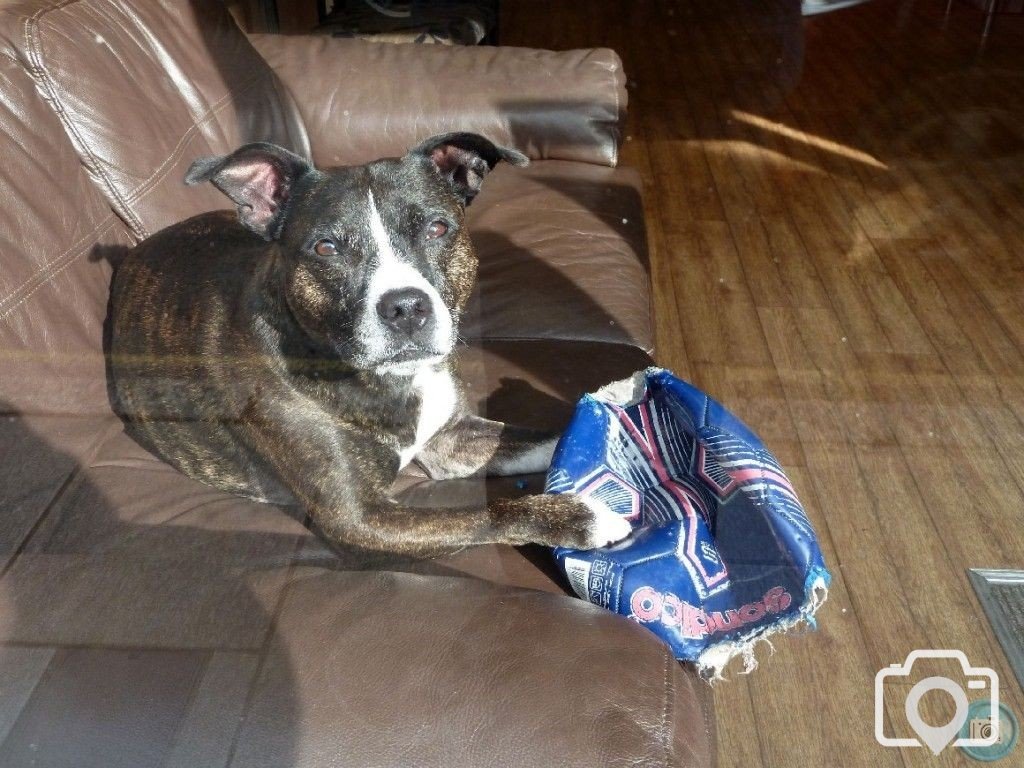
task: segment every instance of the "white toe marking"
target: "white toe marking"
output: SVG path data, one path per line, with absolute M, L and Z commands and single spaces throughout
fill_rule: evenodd
M 602 547 L 625 539 L 630 534 L 632 529 L 630 523 L 622 516 L 617 514 L 601 501 L 595 497 L 582 497 L 583 502 L 594 512 L 594 519 L 591 525 L 591 539 L 596 547 Z

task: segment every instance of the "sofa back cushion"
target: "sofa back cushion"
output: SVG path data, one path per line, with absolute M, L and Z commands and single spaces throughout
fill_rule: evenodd
M 103 259 L 93 260 L 98 245 L 123 246 L 131 242 L 129 233 L 85 172 L 54 111 L 38 97 L 35 81 L 20 62 L 9 57 L 11 49 L 0 40 L 0 221 L 0 413 L 20 412 L 51 413 L 108 411 L 101 343 L 111 269 Z M 11 19 L 0 11 L 0 23 Z
M 181 181 L 188 166 L 198 156 L 224 153 L 249 140 L 272 140 L 308 155 L 306 133 L 284 88 L 217 0 L 25 0 L 0 7 L 0 191 L 0 381 L 0 412 L 90 413 L 109 411 L 102 343 L 111 271 L 107 257 L 162 227 L 202 211 L 231 206 L 211 185 L 188 189 Z
M 192 161 L 200 156 L 226 153 L 245 141 L 273 141 L 308 156 L 308 141 L 297 108 L 271 69 L 252 47 L 221 2 L 214 0 L 54 0 L 34 3 L 35 12 L 25 18 L 20 57 L 31 68 L 42 96 L 49 102 L 87 170 L 115 210 L 137 237 L 144 237 L 169 224 L 199 212 L 230 206 L 212 187 L 186 188 L 181 180 Z

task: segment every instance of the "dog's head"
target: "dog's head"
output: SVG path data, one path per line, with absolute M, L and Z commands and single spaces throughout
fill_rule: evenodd
M 464 209 L 479 191 L 482 180 L 502 160 L 521 167 L 529 162 L 525 156 L 472 133 L 451 133 L 431 138 L 398 159 L 383 159 L 365 165 L 318 170 L 304 159 L 274 144 L 247 144 L 229 155 L 196 160 L 185 177 L 188 185 L 210 181 L 236 204 L 241 224 L 276 246 L 288 308 L 306 333 L 358 369 L 409 374 L 426 361 L 439 360 L 451 352 L 456 340 L 459 318 L 472 290 L 477 262 L 464 222 Z

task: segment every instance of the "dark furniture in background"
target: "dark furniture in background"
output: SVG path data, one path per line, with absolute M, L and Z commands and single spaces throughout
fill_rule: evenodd
M 499 0 L 317 0 L 319 23 L 316 31 L 339 37 L 350 37 L 384 42 L 455 45 L 498 44 Z

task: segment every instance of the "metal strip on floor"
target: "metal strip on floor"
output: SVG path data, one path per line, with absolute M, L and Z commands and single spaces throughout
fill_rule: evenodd
M 1024 571 L 1001 569 L 968 569 L 968 576 L 992 628 L 1022 689 L 1024 689 Z

